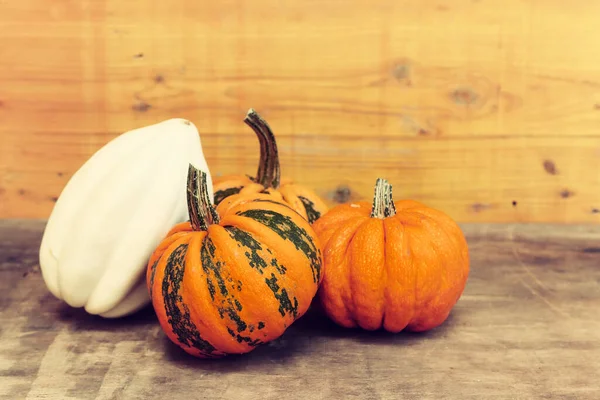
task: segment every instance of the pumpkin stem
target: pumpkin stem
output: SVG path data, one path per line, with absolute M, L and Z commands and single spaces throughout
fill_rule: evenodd
M 244 122 L 252 128 L 257 136 L 260 144 L 260 157 L 257 175 L 255 181 L 267 188 L 272 188 L 277 189 L 280 184 L 280 166 L 278 154 L 278 150 L 275 137 L 272 131 L 267 123 L 254 109 L 250 109 L 245 117 Z
M 197 231 L 206 231 L 211 224 L 218 224 L 220 220 L 219 216 L 210 200 L 207 184 L 207 174 L 195 167 L 190 163 L 188 168 L 187 187 L 187 202 L 190 221 L 193 229 Z
M 376 182 L 372 209 L 371 218 L 378 218 L 382 219 L 396 215 L 396 211 L 392 193 L 392 185 L 386 180 L 382 178 L 378 178 Z

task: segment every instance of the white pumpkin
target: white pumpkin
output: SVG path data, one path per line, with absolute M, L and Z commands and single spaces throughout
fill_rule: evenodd
M 73 307 L 83 307 L 88 313 L 110 318 L 125 316 L 140 309 L 150 302 L 145 280 L 146 266 L 152 252 L 174 224 L 188 220 L 186 190 L 187 171 L 190 163 L 207 173 L 209 194 L 213 197 L 212 179 L 203 152 L 199 133 L 192 122 L 182 119 L 171 119 L 160 123 L 126 132 L 112 140 L 94 154 L 71 178 L 60 195 L 48 220 L 41 243 L 39 258 L 44 281 L 51 293 Z

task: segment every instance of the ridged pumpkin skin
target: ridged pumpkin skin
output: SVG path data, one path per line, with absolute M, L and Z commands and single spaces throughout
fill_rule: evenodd
M 395 202 L 396 214 L 381 218 L 371 216 L 373 206 L 367 202 L 339 205 L 320 218 L 313 226 L 322 243 L 324 262 L 324 277 L 318 293 L 318 300 L 324 312 L 336 323 L 347 328 L 359 327 L 368 330 L 382 329 L 392 332 L 407 331 L 427 331 L 443 323 L 464 290 L 469 272 L 469 260 L 467 243 L 458 225 L 446 214 L 415 201 L 403 200 Z
M 251 109 L 244 120 L 254 131 L 260 143 L 260 158 L 257 176 L 253 178 L 246 175 L 230 175 L 214 178 L 214 204 L 217 205 L 230 195 L 239 194 L 267 193 L 279 201 L 283 201 L 311 223 L 315 221 L 328 210 L 328 206 L 313 190 L 293 182 L 290 178 L 280 179 L 280 167 L 276 140 L 269 126 L 255 111 Z
M 288 179 L 283 179 L 277 189 L 265 186 L 256 182 L 248 176 L 231 175 L 227 176 L 218 177 L 214 179 L 214 203 L 218 204 L 232 194 L 239 194 L 250 195 L 260 193 L 264 193 L 270 195 L 276 200 L 285 203 L 304 218 L 313 223 L 324 214 L 328 210 L 328 206 L 319 197 L 315 192 L 305 186 L 299 185 Z
M 250 352 L 259 345 L 277 338 L 296 320 L 306 313 L 315 295 L 322 277 L 321 272 L 322 257 L 318 239 L 308 222 L 286 205 L 274 201 L 269 195 L 259 194 L 250 196 L 237 194 L 219 205 L 216 210 L 220 221 L 209 225 L 207 230 L 195 230 L 190 222 L 180 223 L 171 230 L 150 258 L 147 273 L 147 284 L 154 309 L 163 330 L 172 341 L 188 353 L 201 358 L 211 358 Z

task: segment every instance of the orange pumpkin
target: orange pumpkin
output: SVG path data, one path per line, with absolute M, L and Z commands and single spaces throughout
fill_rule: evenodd
M 313 226 L 321 241 L 324 261 L 324 276 L 317 298 L 324 312 L 335 322 L 344 327 L 358 327 L 368 330 L 384 329 L 391 332 L 408 331 L 425 331 L 438 326 L 444 322 L 465 288 L 469 270 L 469 260 L 467 243 L 459 226 L 447 214 L 411 200 L 393 201 L 391 185 L 385 180 L 378 178 L 373 204 L 366 202 L 339 205 L 320 218 Z
M 315 221 L 329 209 L 324 202 L 314 191 L 304 186 L 295 183 L 289 179 L 280 179 L 280 164 L 275 136 L 266 121 L 259 116 L 254 110 L 250 109 L 243 121 L 251 127 L 257 136 L 260 144 L 260 155 L 258 171 L 255 178 L 244 175 L 228 175 L 213 179 L 214 197 L 214 204 L 218 205 L 223 199 L 233 194 L 268 193 L 278 200 L 286 203 L 311 223 Z
M 307 311 L 322 279 L 321 270 L 322 257 L 318 239 L 308 222 L 289 207 L 265 194 L 238 194 L 229 198 L 215 209 L 210 203 L 206 183 L 206 174 L 190 166 L 188 178 L 188 204 L 190 221 L 176 225 L 158 246 L 149 260 L 146 279 L 152 303 L 162 329 L 170 339 L 188 353 L 201 358 L 213 358 L 235 353 L 245 353 L 282 335 L 287 328 Z

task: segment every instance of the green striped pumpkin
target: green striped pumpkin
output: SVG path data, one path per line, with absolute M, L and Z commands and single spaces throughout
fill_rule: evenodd
M 206 186 L 206 174 L 190 166 L 188 178 L 188 205 L 190 221 L 174 226 L 154 252 L 148 263 L 147 282 L 152 303 L 163 331 L 173 342 L 192 355 L 205 358 L 221 357 L 225 355 L 247 353 L 260 345 L 280 337 L 289 326 L 307 311 L 322 279 L 321 267 L 322 259 L 319 242 L 308 221 L 285 204 L 277 201 L 267 194 L 234 195 L 215 209 L 210 203 Z

